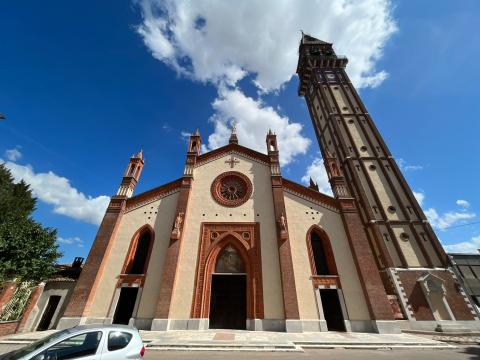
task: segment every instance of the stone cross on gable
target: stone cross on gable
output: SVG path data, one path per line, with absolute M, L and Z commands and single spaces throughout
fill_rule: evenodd
M 230 168 L 234 168 L 235 165 L 239 163 L 238 159 L 237 161 L 232 155 L 231 158 L 228 160 L 224 162 L 230 165 Z

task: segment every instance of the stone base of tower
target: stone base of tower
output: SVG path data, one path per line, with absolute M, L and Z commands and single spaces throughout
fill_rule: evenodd
M 397 334 L 401 333 L 401 330 L 399 325 L 397 321 L 387 320 L 376 320 L 371 322 L 375 333 L 384 334 Z
M 401 321 L 397 321 L 401 328 L 402 332 L 423 333 L 439 333 L 458 334 L 460 333 L 465 334 L 472 333 L 476 333 L 480 332 L 480 321 L 473 320 L 469 321 L 461 321 L 457 320 L 453 321 L 424 321 L 406 320 Z
M 415 269 L 393 268 L 387 271 L 406 320 L 397 321 L 403 330 L 456 333 L 460 332 L 479 331 L 480 327 L 478 315 L 463 289 L 458 282 L 454 273 L 449 269 L 438 268 L 434 269 Z

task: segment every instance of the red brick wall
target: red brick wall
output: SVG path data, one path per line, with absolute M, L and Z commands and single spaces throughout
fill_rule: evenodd
M 434 320 L 434 317 L 417 279 L 426 273 L 425 271 L 399 271 L 398 274 L 407 297 L 408 301 L 412 308 L 416 320 Z M 432 274 L 442 279 L 446 290 L 446 299 L 457 321 L 458 320 L 475 320 L 464 299 L 459 287 L 456 283 L 449 271 L 436 270 L 429 270 Z
M 409 304 L 410 304 L 415 316 L 416 320 L 433 321 L 434 319 L 432 312 L 424 295 L 420 285 L 416 280 L 426 272 L 424 271 L 399 271 L 398 274 L 405 292 Z
M 460 292 L 460 286 L 453 278 L 450 272 L 444 272 L 440 272 L 436 275 L 440 277 L 445 281 L 444 285 L 446 289 L 447 293 L 446 295 L 447 301 L 457 321 L 458 320 L 475 320 L 470 310 L 467 305 L 463 296 Z
M 19 321 L 9 321 L 7 322 L 0 322 L 0 337 L 12 334 L 14 334 L 17 328 Z
M 15 291 L 17 287 L 16 283 L 12 281 L 7 281 L 4 285 L 2 292 L 0 294 L 0 314 L 2 313 L 4 306 L 8 303 Z

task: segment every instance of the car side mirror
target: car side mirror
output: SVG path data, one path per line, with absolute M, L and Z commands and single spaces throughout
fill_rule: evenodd
M 35 356 L 35 357 L 30 360 L 46 360 L 45 353 L 42 353 Z

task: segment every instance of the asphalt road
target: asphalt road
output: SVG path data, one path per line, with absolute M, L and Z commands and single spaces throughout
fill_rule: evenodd
M 278 352 L 274 353 L 268 352 L 191 352 L 155 351 L 151 350 L 146 352 L 144 360 L 165 359 L 180 360 L 184 359 L 205 360 L 223 360 L 227 358 L 230 360 L 285 360 L 289 359 L 302 360 L 370 360 L 374 359 L 385 360 L 395 359 L 410 360 L 480 360 L 480 346 L 462 346 L 457 349 L 449 350 L 429 350 L 423 349 L 401 350 L 353 350 L 337 349 L 315 350 L 308 350 L 303 353 L 293 352 L 284 353 Z M 10 351 L 19 346 L 0 345 L 0 354 Z

